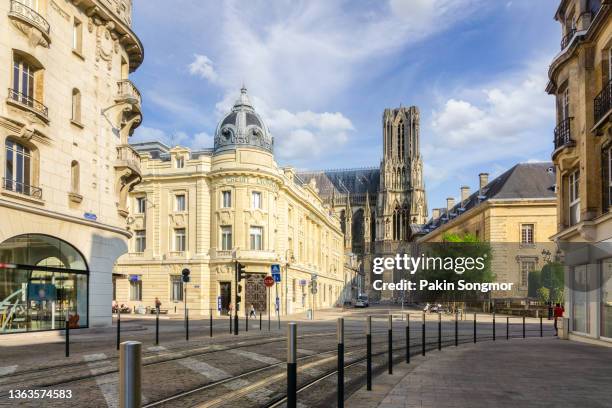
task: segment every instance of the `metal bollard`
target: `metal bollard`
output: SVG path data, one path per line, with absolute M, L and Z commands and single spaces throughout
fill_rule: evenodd
M 496 339 L 496 326 L 495 313 L 493 313 L 493 320 L 492 324 L 493 334 L 493 341 L 497 340 Z
M 186 337 L 186 341 L 189 341 L 189 321 L 188 310 L 186 307 L 185 312 L 185 327 L 186 333 L 185 331 Z
M 473 342 L 476 343 L 477 341 L 477 329 L 476 324 L 477 326 L 477 320 L 476 313 L 474 313 L 473 331 Z
M 160 309 L 156 308 L 156 330 L 155 341 L 155 345 L 159 345 L 159 310 Z
M 141 408 L 141 367 L 142 369 L 141 352 L 142 346 L 140 342 L 134 341 L 126 341 L 121 344 L 120 349 L 119 372 L 119 408 Z
M 296 323 L 288 323 L 288 343 L 287 354 L 287 408 L 296 408 L 297 402 L 297 343 L 296 345 L 297 337 L 297 332 Z
M 424 311 L 423 313 L 422 332 L 422 355 L 425 356 L 426 354 L 426 316 Z
M 369 392 L 372 388 L 372 354 L 371 331 L 371 316 L 368 316 L 366 323 L 366 351 L 367 359 L 366 363 L 367 379 L 367 389 Z
M 118 309 L 117 316 L 117 324 L 116 343 L 116 349 L 119 350 L 120 350 L 120 331 L 121 319 L 120 317 L 121 313 L 120 309 Z
M 455 313 L 455 334 L 455 345 L 457 348 L 458 344 L 458 323 L 459 315 L 456 311 Z
M 409 364 L 410 362 L 410 316 L 409 312 L 406 316 L 406 363 Z
M 438 349 L 440 352 L 442 348 L 441 345 L 441 312 L 439 312 L 438 315 L 439 316 L 438 323 Z
M 238 335 L 239 333 L 239 323 L 238 310 L 236 310 L 234 316 L 234 335 Z
M 67 311 L 66 315 L 65 324 L 65 357 L 69 357 L 70 353 L 69 348 L 70 343 L 69 342 L 69 335 L 70 331 L 69 322 L 69 315 Z
M 509 340 L 509 317 L 507 317 L 506 320 L 507 321 L 506 328 L 506 340 Z
M 213 335 L 213 320 L 212 309 L 210 309 L 209 314 L 210 312 L 209 329 L 209 335 L 212 339 Z
M 388 340 L 388 373 L 391 374 L 393 373 L 393 357 L 392 338 L 392 326 L 393 322 L 392 319 L 392 315 L 389 315 Z
M 522 319 L 522 337 L 525 338 L 525 316 L 523 316 Z
M 230 334 L 233 333 L 232 326 L 232 317 L 230 312 L 229 317 L 229 325 L 230 331 L 229 329 Z
M 262 314 L 260 311 L 259 318 L 259 329 L 261 332 L 262 328 Z
M 270 308 L 268 305 L 268 331 L 272 330 L 271 329 L 271 315 Z
M 249 316 L 250 312 L 246 314 L 246 326 L 245 331 L 248 332 L 249 320 Z
M 540 337 L 543 337 L 543 320 L 541 315 L 540 318 Z
M 278 328 L 280 331 L 281 327 L 280 314 L 280 310 L 278 311 L 277 312 Z
M 338 382 L 337 385 L 337 408 L 344 408 L 344 319 L 340 317 L 337 321 L 337 336 L 338 346 L 337 369 Z

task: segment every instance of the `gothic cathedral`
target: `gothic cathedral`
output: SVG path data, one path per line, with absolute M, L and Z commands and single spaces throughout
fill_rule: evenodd
M 334 213 L 340 217 L 345 235 L 345 250 L 358 258 L 365 274 L 366 288 L 370 288 L 372 258 L 380 256 L 393 256 L 397 253 L 410 253 L 414 239 L 422 233 L 422 227 L 427 221 L 427 206 L 423 175 L 423 163 L 420 151 L 419 109 L 415 106 L 384 110 L 382 119 L 383 155 L 379 168 L 342 169 L 297 173 L 304 183 L 309 183 L 318 190 L 319 194 Z M 385 282 L 398 281 L 403 278 L 397 271 L 388 271 L 382 278 Z M 375 298 L 381 295 L 383 300 L 392 300 L 393 292 L 371 292 L 370 297 Z

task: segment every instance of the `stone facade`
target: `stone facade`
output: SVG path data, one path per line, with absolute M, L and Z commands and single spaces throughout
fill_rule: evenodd
M 555 177 L 552 163 L 523 163 L 516 165 L 493 180 L 489 181 L 487 173 L 479 174 L 479 189 L 471 194 L 468 186 L 461 187 L 459 201 L 449 196 L 446 208 L 437 208 L 433 210 L 433 217 L 424 227 L 424 231 L 428 233 L 417 240 L 419 244 L 442 242 L 446 234 L 474 234 L 480 241 L 490 243 L 492 256 L 491 266 L 496 282 L 514 282 L 513 291 L 492 292 L 492 298 L 526 298 L 528 294 L 529 271 L 540 271 L 546 262 L 541 251 L 554 251 L 554 245 L 549 238 L 555 231 L 557 218 L 554 188 Z
M 143 58 L 143 46 L 130 28 L 132 1 L 7 0 L 0 3 L 0 16 L 5 20 L 0 26 L 0 81 L 10 87 L 0 91 L 4 96 L 0 108 L 0 160 L 3 164 L 2 185 L 0 189 L 0 242 L 22 234 L 46 234 L 66 241 L 82 253 L 89 269 L 89 326 L 111 325 L 112 269 L 116 259 L 127 250 L 127 242 L 131 234 L 126 227 L 126 210 L 127 194 L 140 180 L 139 158 L 128 144 L 128 138 L 141 121 L 141 99 L 137 89 L 128 79 L 128 74 L 138 68 Z
M 394 255 L 398 253 L 410 253 L 414 239 L 421 234 L 421 226 L 427 222 L 427 205 L 423 175 L 423 163 L 420 151 L 420 119 L 418 107 L 413 106 L 384 110 L 382 119 L 383 157 L 378 168 L 314 171 L 297 173 L 300 178 L 314 186 L 325 201 L 341 219 L 346 252 L 355 254 L 360 261 L 365 279 L 365 285 L 371 297 L 387 301 L 394 299 L 395 293 L 391 291 L 370 291 L 372 259 L 377 256 Z M 396 271 L 386 271 L 382 277 L 386 282 L 397 281 L 401 278 Z
M 115 269 L 116 300 L 131 307 L 153 307 L 156 296 L 162 303 L 162 308 L 182 313 L 185 303 L 192 313 L 208 314 L 211 309 L 217 314 L 217 298 L 221 298 L 222 312 L 226 312 L 235 299 L 235 260 L 246 266 L 246 270 L 253 273 L 243 284 L 241 314 L 253 304 L 258 312 L 274 310 L 275 296 L 279 297 L 281 314 L 300 312 L 312 308 L 332 307 L 349 298 L 356 272 L 345 265 L 343 234 L 338 219 L 323 202 L 313 187 L 299 179 L 292 168 L 279 168 L 274 159 L 272 138 L 262 119 L 255 111 L 244 88 L 233 109 L 220 122 L 216 132 L 214 148 L 196 151 L 177 146 L 170 148 L 158 142 L 137 144 L 133 146 L 141 155 L 143 181 L 130 195 L 130 228 L 134 234 L 128 254 L 121 257 Z M 273 263 L 281 266 L 281 282 L 267 294 L 262 281 L 264 276 L 269 275 Z M 187 285 L 187 299 L 179 277 L 183 268 L 190 268 L 190 281 Z M 313 296 L 309 290 L 313 275 L 317 275 L 318 293 Z
M 554 133 L 554 150 L 551 156 L 557 169 L 557 198 L 558 224 L 557 233 L 552 237 L 562 249 L 566 247 L 565 259 L 571 259 L 573 250 L 581 243 L 592 244 L 591 248 L 597 247 L 598 251 L 592 251 L 588 260 L 568 266 L 566 274 L 567 295 L 566 300 L 566 314 L 570 319 L 570 329 L 576 337 L 588 339 L 612 338 L 612 281 L 609 267 L 612 256 L 612 215 L 610 211 L 612 196 L 612 165 L 612 3 L 606 0 L 600 1 L 565 0 L 560 2 L 555 18 L 561 25 L 562 34 L 561 51 L 555 56 L 548 69 L 549 81 L 546 91 L 556 97 L 557 115 L 557 126 Z

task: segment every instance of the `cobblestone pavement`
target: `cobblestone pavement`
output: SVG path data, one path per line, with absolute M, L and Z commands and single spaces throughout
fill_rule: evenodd
M 384 374 L 376 378 L 372 392 L 361 389 L 352 395 L 345 405 L 351 408 L 390 408 L 529 407 L 582 407 L 595 408 L 612 406 L 609 381 L 612 376 L 612 348 L 560 340 L 556 338 L 532 339 L 534 338 L 461 345 L 457 348 L 451 347 L 439 352 L 428 353 L 426 357 L 416 357 L 410 365 L 400 364 L 392 376 Z
M 286 350 L 285 333 L 286 321 L 281 322 L 281 328 L 272 320 L 269 333 L 265 318 L 259 331 L 259 321 L 251 321 L 249 333 L 245 332 L 245 320 L 241 321 L 240 336 L 229 334 L 229 318 L 214 321 L 214 338 L 209 338 L 208 319 L 190 321 L 190 341 L 185 341 L 182 320 L 165 318 L 161 323 L 160 345 L 154 345 L 154 319 L 122 319 L 121 340 L 140 340 L 143 344 L 143 402 L 151 403 L 184 393 L 180 398 L 167 401 L 158 406 L 180 406 L 259 407 L 283 396 L 286 388 L 285 366 Z M 77 331 L 71 338 L 71 356 L 65 359 L 63 339 L 58 332 L 6 337 L 9 341 L 0 342 L 0 406 L 43 406 L 116 407 L 118 403 L 118 357 L 115 348 L 115 329 Z M 336 362 L 335 318 L 345 316 L 346 336 L 346 363 L 356 362 L 346 372 L 347 395 L 361 386 L 365 380 L 364 347 L 365 343 L 364 316 L 370 314 L 378 315 L 373 320 L 373 347 L 375 372 L 384 372 L 386 362 L 388 309 L 371 308 L 364 310 L 331 310 L 318 312 L 318 321 L 306 321 L 294 316 L 298 324 L 299 387 L 334 371 Z M 330 406 L 334 402 L 335 376 L 331 376 L 297 396 L 302 407 Z M 10 399 L 11 390 L 71 390 L 72 398 L 68 400 L 46 398 L 42 401 L 31 398 Z M 397 316 L 394 320 L 394 356 L 399 364 L 405 354 L 405 321 Z M 434 315 L 427 317 L 426 338 L 427 348 L 437 348 L 438 332 L 438 317 Z M 454 344 L 454 323 L 445 315 L 440 324 L 443 347 Z M 411 321 L 411 346 L 414 353 L 420 349 L 422 321 L 414 317 Z M 491 319 L 483 315 L 478 319 L 478 337 L 483 340 L 493 337 Z M 459 342 L 468 342 L 472 339 L 473 321 L 460 321 L 458 325 Z M 527 321 L 527 336 L 539 336 L 539 321 Z M 510 327 L 511 337 L 521 337 L 522 327 L 520 320 L 515 318 Z M 505 319 L 497 321 L 497 336 L 505 336 Z M 544 322 L 544 335 L 551 335 L 549 322 Z

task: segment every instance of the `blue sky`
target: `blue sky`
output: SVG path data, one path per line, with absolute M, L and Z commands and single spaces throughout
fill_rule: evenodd
M 424 172 L 429 208 L 443 207 L 447 196 L 458 196 L 461 184 L 476 188 L 479 172 L 489 172 L 493 177 L 517 162 L 550 160 L 554 122 L 554 99 L 544 92 L 548 64 L 559 50 L 560 26 L 553 19 L 558 0 L 481 0 L 293 1 L 271 0 L 266 1 L 134 0 L 134 29 L 145 45 L 145 61 L 132 78 L 144 95 L 144 120 L 131 142 L 156 140 L 193 147 L 212 147 L 214 130 L 220 117 L 232 106 L 243 81 L 258 112 L 262 114 L 275 139 L 277 163 L 303 169 L 345 168 L 378 166 L 382 154 L 381 117 L 384 107 L 418 105 L 421 113 L 421 149 L 425 165 Z

